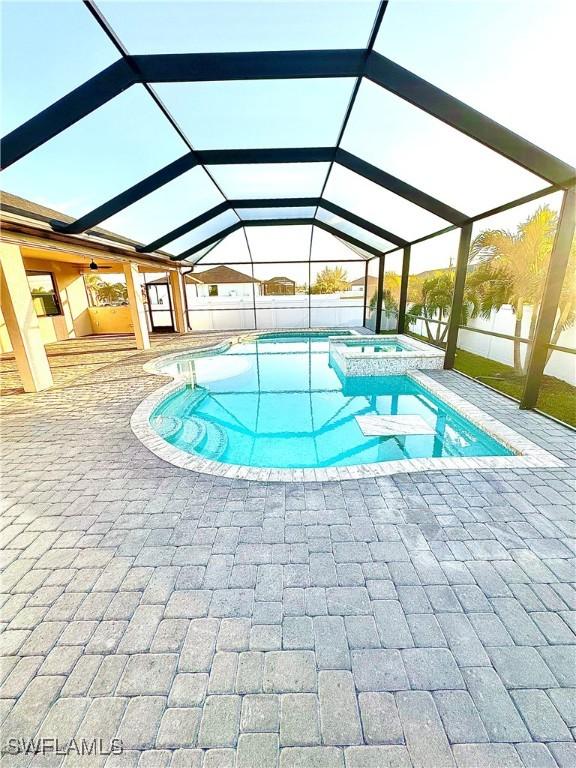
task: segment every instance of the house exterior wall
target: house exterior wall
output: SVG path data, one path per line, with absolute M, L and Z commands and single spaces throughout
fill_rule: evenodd
M 6 324 L 6 323 L 0 307 L 0 353 L 8 352 L 12 352 L 12 346 L 10 341 Z
M 52 375 L 41 336 L 38 318 L 36 314 L 20 250 L 17 245 L 0 243 L 0 300 L 3 310 L 3 322 L 10 341 L 10 347 L 13 351 L 20 380 L 25 392 L 37 392 L 49 388 L 53 382 Z
M 89 307 L 89 316 L 93 334 L 125 333 L 133 333 L 134 329 L 129 306 L 123 305 L 121 306 L 115 306 Z
M 249 283 L 227 283 L 223 284 L 216 284 L 218 289 L 218 297 L 234 297 L 241 298 L 252 297 L 253 285 L 256 295 L 260 295 L 260 285 Z M 197 293 L 198 298 L 208 298 L 210 285 L 198 284 L 196 287 Z
M 44 344 L 67 339 L 89 335 L 93 332 L 88 309 L 88 299 L 85 288 L 83 277 L 79 272 L 77 266 L 67 263 L 41 259 L 23 258 L 25 270 L 52 273 L 59 295 L 63 314 L 55 316 L 38 318 L 41 337 Z M 13 351 L 6 331 L 4 319 L 0 315 L 0 351 L 5 352 Z

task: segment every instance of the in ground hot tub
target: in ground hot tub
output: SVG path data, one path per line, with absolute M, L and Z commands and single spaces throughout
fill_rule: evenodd
M 401 375 L 414 370 L 437 370 L 443 368 L 444 351 L 423 343 L 405 335 L 387 335 L 381 336 L 353 337 L 349 338 L 331 337 L 329 348 L 331 365 L 344 376 L 368 376 Z

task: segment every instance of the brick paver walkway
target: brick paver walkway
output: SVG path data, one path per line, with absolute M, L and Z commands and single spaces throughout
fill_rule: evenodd
M 544 470 L 418 473 L 374 480 L 303 485 L 233 481 L 180 470 L 157 459 L 134 438 L 128 424 L 133 409 L 163 381 L 142 371 L 142 364 L 160 352 L 126 353 L 51 392 L 5 398 L 3 419 L 2 612 L 0 713 L 3 745 L 13 738 L 101 739 L 105 749 L 112 738 L 122 739 L 122 755 L 6 756 L 6 766 L 121 766 L 189 768 L 387 768 L 456 766 L 460 768 L 575 767 L 576 679 L 573 500 L 574 433 L 450 372 L 435 377 L 571 464 L 565 469 Z M 160 342 L 166 350 L 191 344 L 189 340 Z

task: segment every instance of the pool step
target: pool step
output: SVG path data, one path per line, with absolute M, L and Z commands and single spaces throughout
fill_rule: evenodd
M 223 454 L 227 447 L 228 443 L 228 439 L 224 430 L 218 425 L 209 421 L 204 420 L 195 416 L 188 416 L 183 421 L 182 431 L 180 434 L 181 439 L 186 443 L 189 448 L 200 453 L 203 457 L 216 460 Z
M 201 447 L 201 453 L 204 457 L 215 460 L 219 459 L 225 451 L 228 445 L 228 438 L 226 432 L 218 425 L 212 422 L 203 422 L 205 426 L 205 437 Z
M 205 438 L 206 432 L 205 422 L 195 417 L 192 416 L 184 418 L 183 422 L 183 428 L 180 436 L 185 443 L 193 449 L 196 449 L 202 442 Z
M 194 412 L 197 407 L 208 394 L 208 390 L 199 386 L 189 389 L 190 393 L 186 399 L 186 406 L 181 413 L 181 417 L 184 419 L 194 415 Z
M 178 417 L 170 415 L 157 415 L 152 419 L 151 424 L 157 433 L 164 439 L 168 441 L 176 437 L 182 429 L 183 425 L 182 419 Z
M 209 393 L 207 389 L 198 386 L 192 389 L 186 400 L 186 406 L 181 415 L 182 427 L 178 437 L 187 444 L 189 448 L 198 452 L 203 456 L 210 459 L 218 459 L 227 448 L 228 440 L 226 433 L 220 426 L 197 416 L 195 412 L 198 406 Z

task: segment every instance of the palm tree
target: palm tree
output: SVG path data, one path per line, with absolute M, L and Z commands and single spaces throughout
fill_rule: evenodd
M 97 290 L 99 299 L 102 303 L 109 304 L 114 304 L 123 301 L 127 295 L 125 287 L 122 283 L 110 283 L 103 281 Z
M 385 272 L 384 279 L 384 294 L 388 294 L 393 302 L 398 303 L 400 295 L 401 275 L 393 271 Z
M 389 312 L 398 311 L 398 303 L 391 290 L 385 286 L 382 296 L 382 309 Z M 369 302 L 369 309 L 372 311 L 376 309 L 378 292 L 375 290 Z
M 474 279 L 479 298 L 478 313 L 487 318 L 506 304 L 510 305 L 515 316 L 514 337 L 521 337 L 525 306 L 532 305 L 532 312 L 528 339 L 533 337 L 544 283 L 557 224 L 557 214 L 545 204 L 518 226 L 516 232 L 504 230 L 485 230 L 478 235 L 472 244 L 470 253 L 468 282 Z M 561 308 L 561 322 L 559 332 L 576 320 L 576 307 L 567 289 Z M 514 339 L 514 369 L 517 375 L 524 375 L 521 359 L 521 342 Z M 475 273 L 482 265 L 484 271 L 475 278 Z
M 127 301 L 127 289 L 125 284 L 121 282 L 111 283 L 104 280 L 99 276 L 94 274 L 88 274 L 84 276 L 87 289 L 91 296 L 93 305 L 111 305 L 121 303 Z
M 412 325 L 419 319 L 424 319 L 428 339 L 438 344 L 442 344 L 445 340 L 447 334 L 454 290 L 455 270 L 447 268 L 427 277 L 422 281 L 418 298 L 407 311 L 406 315 L 408 323 Z M 483 302 L 482 288 L 493 276 L 495 270 L 488 264 L 481 264 L 469 275 L 466 281 L 460 319 L 460 325 L 466 325 L 469 319 L 485 314 L 485 308 Z M 430 327 L 433 320 L 436 327 L 435 333 Z
M 91 305 L 98 305 L 98 289 L 102 282 L 101 278 L 96 274 L 90 273 L 84 275 L 84 280 L 86 288 L 91 300 Z
M 410 324 L 414 324 L 420 318 L 424 320 L 428 339 L 438 344 L 443 344 L 447 331 L 447 322 L 451 309 L 454 286 L 454 270 L 444 270 L 425 279 L 422 286 L 420 299 L 411 306 L 407 313 L 407 319 Z M 468 305 L 465 300 L 462 309 L 463 314 L 462 323 L 466 323 L 468 315 Z M 431 327 L 431 320 L 437 328 L 434 332 Z

